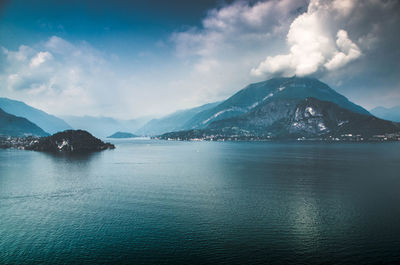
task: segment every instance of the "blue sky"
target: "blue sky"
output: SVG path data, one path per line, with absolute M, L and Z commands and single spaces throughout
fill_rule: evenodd
M 72 40 L 85 40 L 103 48 L 117 49 L 128 42 L 139 48 L 145 47 L 150 43 L 167 38 L 171 32 L 187 25 L 193 26 L 200 23 L 208 10 L 216 6 L 216 1 L 196 1 L 192 3 L 188 1 L 118 1 L 94 1 L 17 1 L 4 1 L 2 11 L 2 35 L 8 37 L 1 40 L 6 46 L 18 47 L 21 42 L 33 43 L 49 36 L 56 35 Z
M 226 98 L 249 83 L 260 81 L 276 76 L 313 76 L 321 79 L 357 103 L 369 108 L 379 105 L 392 106 L 400 103 L 400 50 L 400 41 L 397 33 L 400 17 L 399 1 L 359 0 L 328 0 L 210 1 L 185 1 L 181 0 L 167 1 L 16 1 L 0 1 L 0 95 L 24 101 L 45 111 L 59 115 L 95 115 L 131 118 L 146 115 L 163 115 L 178 109 L 186 108 Z

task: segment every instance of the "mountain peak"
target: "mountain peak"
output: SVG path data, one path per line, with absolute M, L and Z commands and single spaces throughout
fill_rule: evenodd
M 291 77 L 279 77 L 256 83 L 250 84 L 214 108 L 204 111 L 193 117 L 187 124 L 190 129 L 205 128 L 214 121 L 233 117 L 244 114 L 269 102 L 282 99 L 290 100 L 291 99 L 304 99 L 310 97 L 325 101 L 333 102 L 343 108 L 348 109 L 359 114 L 370 115 L 368 111 L 361 107 L 351 102 L 345 97 L 334 90 L 324 83 L 315 78 L 309 77 L 300 77 L 295 76 Z

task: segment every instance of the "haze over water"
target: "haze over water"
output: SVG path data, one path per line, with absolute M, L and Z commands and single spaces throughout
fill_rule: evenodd
M 399 174 L 400 143 L 379 144 L 267 142 L 263 143 L 231 142 L 183 142 L 140 140 L 115 140 L 116 149 L 88 155 L 71 156 L 16 150 L 0 150 L 0 263 L 93 263 L 104 262 L 135 263 L 225 263 L 229 264 L 250 263 L 257 264 L 302 262 L 306 263 L 385 264 L 400 262 L 400 178 Z

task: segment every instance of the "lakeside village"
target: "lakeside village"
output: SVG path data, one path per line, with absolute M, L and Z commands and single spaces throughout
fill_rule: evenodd
M 0 148 L 4 149 L 9 148 L 21 149 L 23 150 L 38 143 L 39 141 L 39 137 L 28 136 L 26 137 L 13 137 L 7 136 L 9 137 L 4 137 L 0 136 Z
M 338 136 L 331 136 L 311 137 L 309 138 L 305 137 L 301 137 L 292 139 L 284 138 L 275 138 L 271 136 L 252 136 L 234 135 L 230 136 L 215 134 L 209 135 L 205 135 L 201 137 L 191 138 L 183 136 L 179 137 L 162 137 L 164 136 L 153 137 L 152 139 L 162 140 L 177 141 L 274 141 L 285 140 L 308 141 L 314 141 L 337 142 L 387 142 L 400 141 L 400 132 L 394 133 L 379 135 L 374 135 L 371 137 L 365 137 L 359 134 L 345 134 Z

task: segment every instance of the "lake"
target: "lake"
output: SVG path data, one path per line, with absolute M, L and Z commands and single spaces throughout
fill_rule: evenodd
M 44 263 L 48 264 L 61 263 L 210 264 L 267 264 L 321 263 L 328 264 L 389 264 L 400 263 L 400 143 L 324 143 L 302 142 L 186 142 L 143 140 L 115 140 L 116 149 L 85 155 L 58 155 L 18 150 L 0 150 L 0 263 Z

